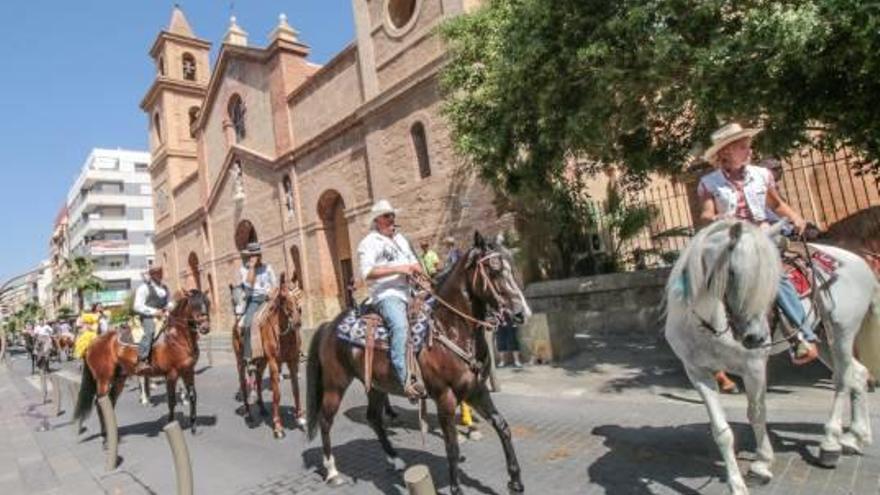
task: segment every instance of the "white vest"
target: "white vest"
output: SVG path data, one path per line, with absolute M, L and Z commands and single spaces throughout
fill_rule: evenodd
M 766 204 L 768 191 L 772 182 L 772 177 L 770 171 L 762 167 L 746 165 L 744 173 L 743 191 L 747 207 L 751 214 L 754 222 L 759 223 L 768 220 L 767 208 Z M 736 213 L 738 198 L 736 186 L 727 179 L 720 168 L 703 177 L 700 182 L 700 186 L 713 196 L 717 214 L 722 217 L 733 217 Z

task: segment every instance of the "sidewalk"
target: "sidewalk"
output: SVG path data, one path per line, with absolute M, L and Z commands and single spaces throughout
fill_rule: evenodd
M 42 405 L 39 397 L 33 398 L 25 397 L 12 381 L 11 372 L 7 366 L 0 364 L 0 438 L 0 494 L 23 494 L 46 495 L 50 494 L 79 495 L 91 495 L 104 492 L 102 486 L 65 446 L 62 437 L 67 436 L 51 430 L 42 434 L 36 430 L 44 424 L 50 427 L 46 415 L 52 412 L 52 403 Z

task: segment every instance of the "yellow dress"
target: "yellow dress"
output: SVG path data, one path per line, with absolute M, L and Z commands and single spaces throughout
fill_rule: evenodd
M 98 323 L 100 315 L 96 313 L 85 312 L 80 316 L 80 321 L 82 328 L 75 341 L 74 348 L 74 357 L 78 358 L 82 358 L 87 350 L 98 335 Z

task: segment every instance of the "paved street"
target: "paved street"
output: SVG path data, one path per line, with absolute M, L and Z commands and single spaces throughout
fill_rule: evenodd
M 498 370 L 504 390 L 494 397 L 512 427 L 528 493 L 568 494 L 725 493 L 719 455 L 711 440 L 703 406 L 686 384 L 674 360 L 652 347 L 617 347 L 595 352 L 601 363 L 587 355 L 565 367 L 529 367 L 524 370 Z M 103 472 L 104 458 L 94 416 L 87 423 L 89 430 L 76 441 L 71 427 L 68 397 L 62 399 L 64 414 L 54 419 L 52 404 L 42 405 L 38 379 L 28 378 L 29 364 L 19 355 L 0 370 L 0 494 L 95 493 L 102 488 L 109 493 L 174 493 L 174 469 L 161 429 L 166 411 L 163 393 L 156 392 L 154 408 L 139 406 L 133 380 L 118 404 L 121 466 L 112 473 Z M 283 441 L 273 440 L 267 423 L 250 429 L 234 412 L 234 376 L 228 354 L 216 353 L 214 367 L 202 368 L 197 380 L 199 395 L 199 433 L 187 438 L 194 465 L 196 493 L 227 494 L 328 493 L 403 493 L 401 476 L 391 471 L 372 432 L 365 423 L 364 395 L 359 384 L 351 387 L 333 432 L 336 462 L 349 484 L 337 489 L 326 488 L 316 470 L 320 464 L 320 442 L 307 443 L 302 432 L 292 430 Z M 782 360 L 771 367 L 770 426 L 777 454 L 774 481 L 754 493 L 877 494 L 880 469 L 880 449 L 873 447 L 862 457 L 846 457 L 837 470 L 824 470 L 811 465 L 831 398 L 826 372 L 817 366 L 794 374 Z M 467 493 L 506 493 L 506 476 L 499 441 L 481 424 L 485 439 L 464 443 L 463 485 Z M 407 404 L 397 401 L 403 417 L 392 429 L 392 439 L 406 462 L 427 464 L 441 492 L 448 486 L 442 440 L 432 432 L 423 447 L 415 416 Z M 735 396 L 724 399 L 738 439 L 743 468 L 754 443 L 745 419 L 744 397 Z M 876 393 L 870 396 L 874 431 L 880 431 L 880 401 Z M 47 433 L 36 431 L 45 420 L 51 428 Z M 289 387 L 285 387 L 285 405 L 290 403 Z M 652 354 L 660 356 L 647 363 L 641 361 Z M 290 426 L 290 407 L 284 408 Z

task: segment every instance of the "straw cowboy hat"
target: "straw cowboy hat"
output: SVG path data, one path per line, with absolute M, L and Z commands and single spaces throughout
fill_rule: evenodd
M 394 214 L 398 214 L 400 210 L 396 209 L 391 206 L 390 202 L 384 199 L 381 199 L 374 204 L 371 209 L 368 216 L 368 224 L 372 225 L 375 219 L 381 216 L 389 213 Z
M 726 146 L 743 138 L 750 138 L 761 132 L 761 129 L 749 128 L 744 128 L 739 124 L 735 122 L 725 125 L 713 132 L 711 136 L 712 144 L 703 154 L 703 158 L 707 161 L 712 162 L 717 153 Z
M 255 255 L 262 254 L 261 244 L 257 242 L 252 242 L 247 244 L 244 250 L 241 251 L 240 254 L 248 256 L 251 255 Z

